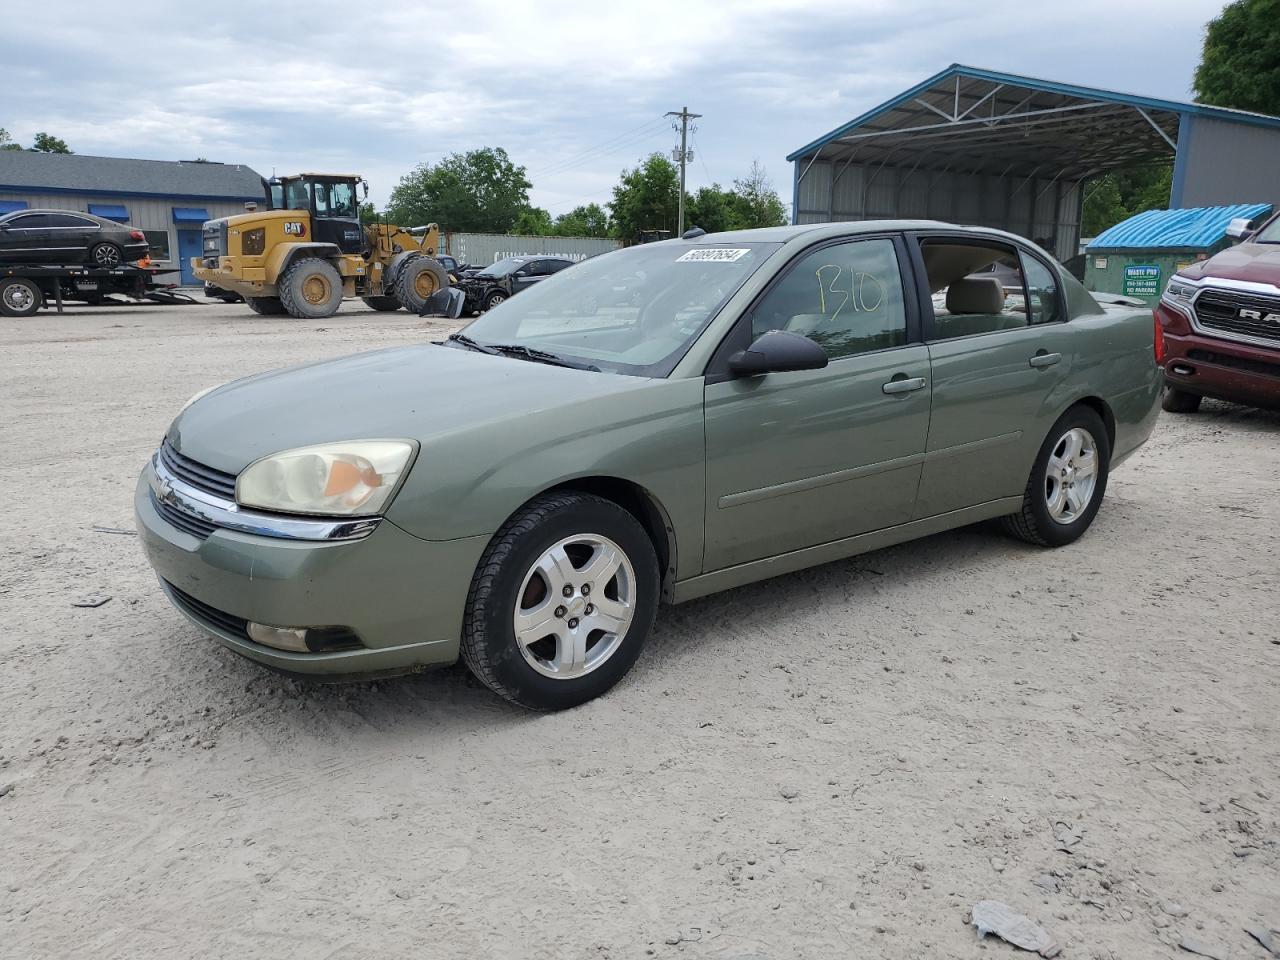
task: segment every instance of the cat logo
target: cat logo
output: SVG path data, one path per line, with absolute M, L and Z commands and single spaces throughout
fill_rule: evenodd
M 298 221 L 286 221 L 284 224 L 284 231 L 286 235 L 299 236 L 305 236 L 306 232 L 306 227 L 304 222 Z

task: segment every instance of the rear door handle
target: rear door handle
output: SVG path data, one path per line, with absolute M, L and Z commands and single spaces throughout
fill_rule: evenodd
M 882 384 L 883 393 L 890 395 L 907 393 L 922 389 L 926 386 L 927 382 L 923 377 L 894 379 Z
M 1060 362 L 1062 358 L 1060 353 L 1046 353 L 1042 352 L 1035 355 L 1029 359 L 1029 365 L 1034 368 L 1047 368 Z

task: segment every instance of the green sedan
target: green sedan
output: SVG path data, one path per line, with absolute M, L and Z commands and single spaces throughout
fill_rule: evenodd
M 699 236 L 624 249 L 574 266 L 481 317 L 443 342 L 371 352 L 236 380 L 189 400 L 141 475 L 135 500 L 140 538 L 168 596 L 181 613 L 227 647 L 268 667 L 329 678 L 396 674 L 463 661 L 495 693 L 531 708 L 564 709 L 603 694 L 639 657 L 661 600 L 675 603 L 959 526 L 1001 517 L 1011 533 L 1039 545 L 1061 547 L 1083 535 L 1103 502 L 1109 471 L 1146 441 L 1158 414 L 1161 340 L 1149 309 L 1096 299 L 1038 247 L 1005 232 L 927 222 L 884 221 L 800 226 Z

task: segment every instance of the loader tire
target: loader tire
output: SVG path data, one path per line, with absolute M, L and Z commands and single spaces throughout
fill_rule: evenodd
M 420 314 L 428 299 L 437 292 L 449 286 L 448 275 L 442 265 L 432 258 L 421 256 L 415 256 L 405 261 L 398 271 L 395 283 L 396 296 L 402 306 L 411 313 Z
M 383 296 L 370 296 L 362 297 L 363 302 L 372 309 L 379 312 L 391 312 L 401 309 L 401 304 L 397 297 L 393 295 L 385 295 Z
M 322 319 L 333 315 L 338 309 L 343 299 L 343 287 L 341 275 L 331 263 L 318 257 L 306 257 L 297 260 L 288 267 L 277 284 L 280 295 L 280 301 L 288 314 L 299 319 Z
M 284 315 L 286 311 L 279 297 L 245 297 L 245 302 L 254 313 L 265 316 L 273 316 Z

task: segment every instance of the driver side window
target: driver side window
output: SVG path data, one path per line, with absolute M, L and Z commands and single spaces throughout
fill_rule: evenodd
M 832 360 L 854 355 L 904 345 L 907 339 L 905 303 L 901 275 L 894 243 L 888 239 L 870 239 L 833 244 L 802 257 L 765 296 L 752 313 L 752 339 L 772 330 L 785 330 L 805 336 L 822 346 Z

